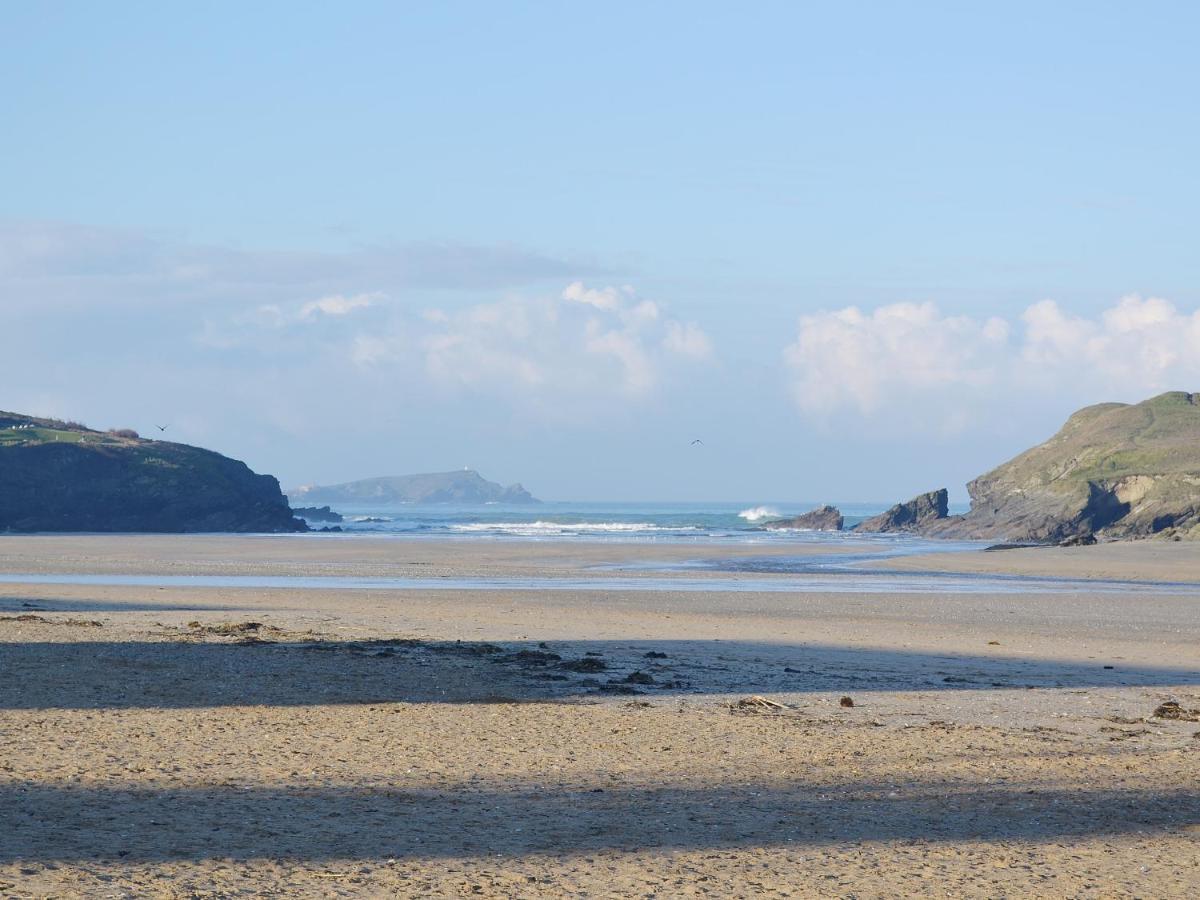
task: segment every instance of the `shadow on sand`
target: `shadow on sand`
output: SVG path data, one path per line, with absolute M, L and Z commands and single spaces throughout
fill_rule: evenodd
M 87 613 L 110 612 L 170 612 L 175 611 L 198 612 L 228 612 L 241 610 L 245 607 L 207 603 L 197 604 L 115 601 L 108 601 L 95 599 L 4 597 L 0 597 L 0 616 L 42 612 L 64 612 Z
M 1200 685 L 1200 671 L 1188 667 L 1132 665 L 1118 661 L 1071 661 L 1006 656 L 1001 652 L 957 655 L 812 644 L 798 645 L 743 641 L 636 641 L 480 643 L 403 640 L 348 641 L 300 640 L 251 623 L 234 623 L 217 634 L 211 626 L 164 630 L 161 641 L 0 642 L 0 709 L 188 708 L 233 705 L 289 705 L 407 702 L 485 702 L 500 699 L 551 700 L 592 695 L 640 694 L 648 697 L 705 694 L 965 690 Z
M 1150 790 L 1040 789 L 929 786 L 897 792 L 882 784 L 860 783 L 831 785 L 754 783 L 714 787 L 614 787 L 601 790 L 567 786 L 425 790 L 223 786 L 199 789 L 78 788 L 9 782 L 0 788 L 0 861 L 118 859 L 125 862 L 225 858 L 242 859 L 437 858 L 481 853 L 506 855 L 623 850 L 814 846 L 863 841 L 1042 841 L 1099 835 L 1148 834 L 1177 831 L 1200 822 L 1200 793 L 1168 794 Z

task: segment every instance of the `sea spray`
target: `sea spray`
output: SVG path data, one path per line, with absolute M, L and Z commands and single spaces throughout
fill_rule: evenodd
M 773 508 L 765 506 L 757 506 L 743 510 L 738 513 L 739 517 L 749 522 L 756 522 L 768 519 L 776 519 L 781 517 L 780 512 Z

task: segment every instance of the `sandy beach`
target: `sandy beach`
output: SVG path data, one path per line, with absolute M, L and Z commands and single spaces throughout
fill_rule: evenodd
M 1166 593 L 1134 584 L 1124 593 L 886 593 L 579 590 L 364 590 L 13 583 L 0 575 L 0 885 L 5 896 L 772 896 L 1187 897 L 1200 890 L 1200 615 L 1200 590 Z M 647 563 L 681 563 L 699 555 L 696 546 L 572 542 L 355 540 L 290 537 L 2 537 L 0 574 L 262 575 L 564 578 L 618 569 L 636 579 Z M 1081 548 L 940 554 L 894 560 L 894 569 L 1154 581 L 1200 581 L 1200 545 L 1147 542 Z M 703 548 L 705 558 L 805 552 L 784 546 Z
M 0 3 L 4 186 L 0 257 L 0 899 L 487 898 L 509 900 L 730 898 L 1200 900 L 1200 303 L 1194 247 L 1200 132 L 1194 121 L 1200 4 L 854 4 L 21 2 Z

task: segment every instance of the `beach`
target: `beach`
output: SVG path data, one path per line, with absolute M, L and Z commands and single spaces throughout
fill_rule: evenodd
M 1159 590 L 1156 582 L 1200 582 L 1200 544 L 1156 542 L 906 556 L 887 565 L 907 578 L 934 572 L 1069 579 L 1059 590 L 951 591 L 724 590 L 738 570 L 684 568 L 690 560 L 804 555 L 811 548 L 504 540 L 409 540 L 307 536 L 6 536 L 0 539 L 0 787 L 0 883 L 6 896 L 862 896 L 1193 896 L 1200 887 L 1200 712 L 1200 589 Z M 185 577 L 308 577 L 305 587 L 197 586 L 170 580 Z M 419 587 L 323 588 L 320 578 L 413 579 Z M 634 581 L 685 578 L 687 589 L 637 590 Z M 84 583 L 83 575 L 147 576 L 142 584 Z M 20 583 L 20 575 L 80 576 L 80 583 Z M 1129 583 L 1124 590 L 1089 591 L 1088 578 Z M 486 589 L 456 587 L 458 578 L 487 581 Z

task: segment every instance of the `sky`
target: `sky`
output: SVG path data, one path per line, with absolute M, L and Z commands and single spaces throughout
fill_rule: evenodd
M 155 432 L 231 454 L 289 486 L 467 467 L 552 500 L 896 501 L 944 485 L 962 502 L 965 482 L 1053 433 L 1077 407 L 1200 387 L 1200 299 L 1194 230 L 1200 199 L 1200 63 L 1194 51 L 1200 8 L 1190 3 L 604 3 L 110 3 L 5 1 L 0 18 L 0 408 Z

